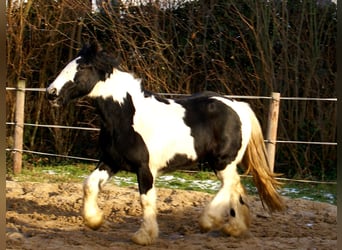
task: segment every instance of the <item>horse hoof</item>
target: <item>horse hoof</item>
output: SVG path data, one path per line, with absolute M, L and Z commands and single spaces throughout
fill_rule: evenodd
M 204 213 L 201 217 L 200 216 L 199 223 L 200 230 L 203 234 L 204 233 L 208 232 L 212 230 L 219 229 L 223 223 L 222 219 L 214 216 L 213 215 L 209 215 Z
M 149 245 L 155 242 L 156 238 L 158 237 L 158 233 L 153 235 L 154 234 L 150 235 L 147 231 L 143 229 L 139 229 L 136 233 L 135 232 L 131 239 L 134 243 L 141 245 Z
M 201 234 L 202 233 L 206 233 L 210 231 L 211 231 L 212 227 L 212 225 L 208 223 L 205 223 L 203 222 L 201 220 L 199 224 Z
M 226 225 L 225 223 L 221 229 L 221 231 L 228 235 L 235 237 L 238 237 L 243 235 L 247 232 L 248 232 L 249 227 L 247 225 L 240 223 L 241 224 L 233 223 L 227 223 Z
M 104 221 L 104 217 L 103 212 L 100 212 L 95 215 L 91 216 L 84 216 L 84 221 L 86 226 L 94 230 L 95 230 L 99 229 L 102 225 Z

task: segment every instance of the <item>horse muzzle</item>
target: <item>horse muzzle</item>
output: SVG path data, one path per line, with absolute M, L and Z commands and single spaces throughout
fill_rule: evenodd
M 58 107 L 62 106 L 62 102 L 61 98 L 57 95 L 57 89 L 55 88 L 48 88 L 47 87 L 46 92 L 47 100 L 48 98 L 50 104 L 54 107 Z

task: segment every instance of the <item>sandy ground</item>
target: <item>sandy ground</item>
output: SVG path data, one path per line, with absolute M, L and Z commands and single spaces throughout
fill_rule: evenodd
M 106 222 L 97 232 L 84 227 L 82 218 L 79 213 L 82 203 L 82 189 L 81 184 L 67 183 L 60 184 L 38 183 L 19 183 L 7 180 L 6 196 L 7 200 L 6 229 L 6 239 L 7 249 L 107 249 L 184 249 L 188 250 L 197 249 L 329 249 L 337 249 L 337 207 L 329 204 L 296 199 L 286 199 L 287 208 L 285 212 L 270 215 L 264 211 L 258 197 L 250 197 L 250 205 L 252 209 L 253 219 L 250 233 L 243 237 L 235 238 L 224 235 L 220 232 L 201 233 L 197 221 L 202 210 L 213 195 L 199 192 L 164 189 L 158 189 L 158 206 L 159 212 L 158 219 L 160 231 L 160 236 L 156 243 L 150 246 L 141 247 L 130 241 L 130 237 L 139 227 L 141 219 L 141 212 L 138 193 L 136 188 L 120 188 L 109 183 L 99 197 L 99 206 L 103 209 L 106 216 Z

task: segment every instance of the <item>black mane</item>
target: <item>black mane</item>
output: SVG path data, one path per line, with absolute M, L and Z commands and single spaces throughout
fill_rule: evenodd
M 105 74 L 109 74 L 113 72 L 113 68 L 119 68 L 120 64 L 120 63 L 119 59 L 112 54 L 102 49 L 98 44 L 94 42 L 95 43 L 88 43 L 83 46 L 79 53 L 77 57 L 81 57 L 78 62 L 82 64 L 91 65 L 95 67 L 98 71 Z

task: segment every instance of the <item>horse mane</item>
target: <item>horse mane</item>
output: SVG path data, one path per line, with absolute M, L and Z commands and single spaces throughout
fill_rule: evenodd
M 89 64 L 90 64 L 96 68 L 100 73 L 106 74 L 110 74 L 112 73 L 114 68 L 119 68 L 120 64 L 120 60 L 112 54 L 102 49 L 96 42 L 91 42 L 93 43 L 86 43 L 82 48 L 78 54 L 78 57 L 81 57 L 82 63 Z

